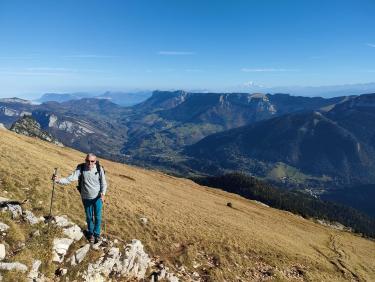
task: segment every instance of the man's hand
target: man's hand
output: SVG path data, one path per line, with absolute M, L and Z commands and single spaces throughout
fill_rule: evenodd
M 103 203 L 104 203 L 105 199 L 105 194 L 101 193 L 101 197 L 100 197 Z
M 60 178 L 56 175 L 54 173 L 51 178 L 52 181 L 57 182 L 58 182 Z

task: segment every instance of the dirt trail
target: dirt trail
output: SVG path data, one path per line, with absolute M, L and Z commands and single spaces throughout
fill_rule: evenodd
M 354 271 L 355 270 L 350 269 L 350 255 L 344 251 L 341 247 L 340 239 L 339 234 L 331 234 L 329 240 L 328 247 L 334 254 L 334 256 L 329 259 L 332 264 L 336 266 L 338 270 L 342 273 L 345 278 L 351 281 L 365 281 L 358 276 Z

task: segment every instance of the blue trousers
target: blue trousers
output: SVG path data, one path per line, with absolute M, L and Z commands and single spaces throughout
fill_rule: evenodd
M 101 228 L 102 214 L 102 200 L 98 197 L 94 199 L 82 199 L 86 216 L 86 219 L 88 231 L 88 236 L 90 236 L 94 235 L 95 237 L 99 237 L 100 235 Z

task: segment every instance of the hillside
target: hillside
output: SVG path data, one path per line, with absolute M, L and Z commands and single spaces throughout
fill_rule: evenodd
M 366 237 L 375 238 L 375 220 L 363 213 L 349 207 L 331 202 L 324 201 L 318 198 L 297 190 L 280 189 L 258 179 L 242 173 L 232 173 L 218 176 L 194 178 L 193 180 L 200 185 L 223 189 L 225 191 L 239 195 L 249 199 L 256 200 L 275 208 L 288 211 L 306 218 L 321 220 L 325 220 L 334 223 L 338 223 L 350 229 L 354 232 L 359 233 Z M 355 191 L 359 194 L 369 197 L 371 189 L 368 188 L 368 196 L 361 190 Z M 351 197 L 356 198 L 354 191 L 345 198 Z M 357 210 L 360 206 L 361 202 L 357 200 Z M 350 204 L 348 200 L 346 198 L 346 204 Z
M 315 112 L 292 113 L 257 123 L 211 135 L 186 148 L 185 153 L 196 161 L 191 164 L 200 170 L 213 172 L 220 169 L 235 170 L 243 170 L 258 176 L 266 177 L 281 164 L 283 164 L 300 171 L 300 175 L 304 174 L 310 177 L 312 181 L 319 180 L 320 184 L 328 180 L 328 186 L 336 186 L 374 183 L 375 179 L 374 170 L 375 166 L 374 134 L 373 126 L 375 119 L 373 108 L 366 112 L 359 108 L 354 108 L 343 116 L 344 110 L 337 111 L 335 108 L 326 114 Z M 294 179 L 285 173 L 289 180 L 298 182 L 298 176 Z M 200 163 L 207 166 L 207 162 L 211 167 L 199 167 Z M 336 107 L 341 108 L 341 104 Z
M 142 241 L 147 252 L 153 256 L 160 256 L 172 270 L 182 265 L 190 271 L 197 271 L 205 281 L 261 281 L 272 277 L 280 281 L 370 281 L 375 279 L 375 243 L 352 234 L 328 228 L 287 212 L 280 211 L 220 190 L 199 186 L 191 181 L 173 177 L 160 173 L 103 160 L 110 186 L 105 208 L 105 218 L 107 233 L 127 241 L 136 238 Z M 22 200 L 29 199 L 27 205 L 37 215 L 44 215 L 48 214 L 51 191 L 50 177 L 54 167 L 58 167 L 61 174 L 66 175 L 84 158 L 84 154 L 68 148 L 63 148 L 38 140 L 2 130 L 0 134 L 0 169 L 1 191 L 0 196 Z M 65 187 L 57 187 L 53 214 L 65 214 L 83 227 L 84 220 L 81 202 L 74 186 Z M 140 217 L 147 217 L 148 225 L 141 224 Z M 24 263 L 31 264 L 28 260 L 19 256 Z M 232 208 L 226 206 L 228 202 L 232 202 Z

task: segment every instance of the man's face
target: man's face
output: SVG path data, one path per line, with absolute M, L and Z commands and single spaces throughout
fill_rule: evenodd
M 90 170 L 95 166 L 96 162 L 96 157 L 89 156 L 91 157 L 86 157 L 85 162 L 86 162 L 86 166 L 89 167 Z

